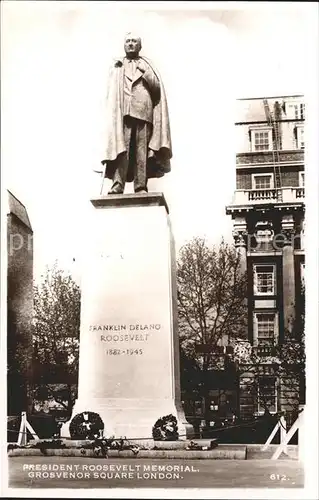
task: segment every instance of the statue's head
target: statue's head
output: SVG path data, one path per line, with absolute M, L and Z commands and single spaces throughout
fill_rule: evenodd
M 137 57 L 142 47 L 141 38 L 130 32 L 131 33 L 127 33 L 125 37 L 124 48 L 126 55 L 128 58 L 132 58 Z

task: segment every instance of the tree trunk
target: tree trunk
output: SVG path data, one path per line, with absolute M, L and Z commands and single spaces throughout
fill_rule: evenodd
M 209 390 L 210 390 L 208 378 L 208 372 L 207 368 L 206 363 L 204 363 L 203 370 L 203 387 L 204 407 L 204 413 L 205 425 L 209 427 L 210 417 L 209 419 L 210 405 L 210 401 Z

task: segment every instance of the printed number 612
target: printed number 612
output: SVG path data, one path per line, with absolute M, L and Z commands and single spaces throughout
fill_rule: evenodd
M 283 481 L 287 480 L 287 479 L 286 475 L 276 474 L 271 474 L 270 476 L 270 480 L 276 480 Z

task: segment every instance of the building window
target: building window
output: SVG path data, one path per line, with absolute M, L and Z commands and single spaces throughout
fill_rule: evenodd
M 272 150 L 272 139 L 271 130 L 270 128 L 268 129 L 263 129 L 253 130 L 251 131 L 252 137 L 252 150 L 255 151 L 267 151 Z
M 296 120 L 305 120 L 305 105 L 304 103 L 297 100 L 296 101 L 287 103 L 286 104 L 285 109 L 286 107 L 286 113 L 288 118 Z
M 277 390 L 276 377 L 272 376 L 259 376 L 258 379 L 258 388 L 257 392 L 258 402 L 258 413 L 264 413 L 266 408 L 270 413 L 277 413 Z
M 294 105 L 295 120 L 296 119 L 305 119 L 305 104 L 303 103 L 298 103 Z
M 267 175 L 261 174 L 253 174 L 252 179 L 253 190 L 254 189 L 273 189 L 274 184 L 273 181 L 273 175 L 271 174 L 265 174 Z
M 297 126 L 296 129 L 296 139 L 297 145 L 296 143 L 297 149 L 305 149 L 304 134 L 304 127 L 302 126 Z
M 277 327 L 276 322 L 277 320 L 275 312 L 262 312 L 258 313 L 255 313 L 255 336 L 256 342 L 258 346 L 273 346 L 276 344 L 277 336 Z
M 254 295 L 275 295 L 275 265 L 254 265 Z
M 256 223 L 254 235 L 256 242 L 256 248 L 254 248 L 254 251 L 269 251 L 273 250 L 272 242 L 274 235 L 273 225 L 271 221 L 260 221 Z

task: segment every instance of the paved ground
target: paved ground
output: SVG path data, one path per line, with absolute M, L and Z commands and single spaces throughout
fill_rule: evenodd
M 301 465 L 295 460 L 281 460 L 275 462 L 267 459 L 261 460 L 161 460 L 125 459 L 74 458 L 62 457 L 10 457 L 9 462 L 9 486 L 16 488 L 132 488 L 220 488 L 224 487 L 249 488 L 303 488 L 303 473 Z

